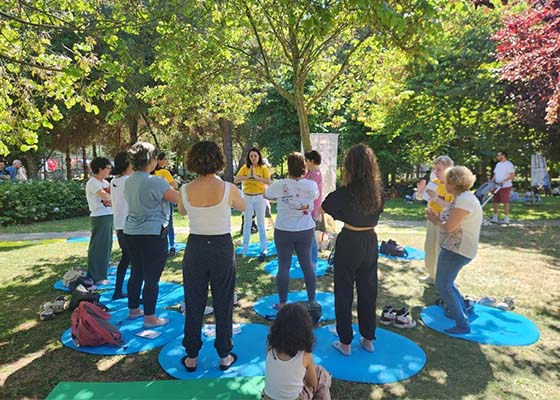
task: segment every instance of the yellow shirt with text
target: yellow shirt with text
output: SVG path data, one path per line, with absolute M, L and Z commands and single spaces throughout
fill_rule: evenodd
M 438 197 L 444 201 L 448 203 L 452 201 L 454 196 L 450 194 L 446 191 L 445 184 L 441 183 L 438 178 L 432 181 L 438 185 L 438 186 L 435 192 Z M 435 212 L 439 214 L 443 211 L 443 209 L 440 205 L 433 201 L 429 201 L 427 206 Z
M 243 192 L 247 194 L 263 194 L 265 190 L 266 185 L 263 183 L 254 179 L 246 179 L 242 183 Z M 254 175 L 263 178 L 270 179 L 270 172 L 268 166 L 260 166 L 254 167 Z M 239 170 L 236 176 L 251 176 L 251 170 L 244 164 Z

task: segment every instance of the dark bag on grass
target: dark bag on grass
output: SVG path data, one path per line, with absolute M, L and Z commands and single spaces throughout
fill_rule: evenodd
M 73 292 L 75 288 L 81 285 L 88 289 L 94 286 L 94 282 L 93 279 L 87 276 L 82 276 L 70 282 L 68 286 L 70 292 Z
M 71 301 L 70 299 L 69 309 L 72 311 L 79 307 L 80 302 L 87 302 L 94 303 L 106 310 L 108 308 L 99 303 L 100 297 L 100 293 L 91 290 L 86 288 L 82 285 L 78 285 L 72 292 Z
M 398 257 L 407 257 L 408 253 L 404 247 L 404 246 L 397 244 L 394 240 L 390 239 L 386 242 L 382 241 L 380 248 L 380 252 L 383 254 Z
M 108 322 L 110 315 L 98 306 L 92 303 L 83 300 L 73 312 L 71 318 L 71 328 L 72 338 L 76 346 L 94 346 L 107 345 L 120 346 L 124 343 L 121 332 L 112 324 Z
M 295 304 L 299 304 L 303 306 L 307 311 L 311 318 L 312 322 L 314 326 L 318 324 L 318 323 L 322 317 L 322 308 L 320 304 L 318 302 L 314 301 L 297 301 L 299 302 L 295 302 Z

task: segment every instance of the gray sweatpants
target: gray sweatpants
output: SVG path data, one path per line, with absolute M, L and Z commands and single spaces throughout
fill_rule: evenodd
M 95 282 L 107 279 L 107 269 L 111 258 L 113 231 L 113 215 L 104 215 L 106 216 L 90 217 L 91 225 L 92 228 L 88 251 L 88 274 Z

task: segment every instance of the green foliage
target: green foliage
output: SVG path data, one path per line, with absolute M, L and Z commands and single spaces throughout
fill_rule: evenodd
M 88 214 L 88 209 L 84 185 L 78 182 L 70 181 L 34 181 L 24 183 L 0 184 L 0 225 L 27 224 L 43 221 L 79 216 Z

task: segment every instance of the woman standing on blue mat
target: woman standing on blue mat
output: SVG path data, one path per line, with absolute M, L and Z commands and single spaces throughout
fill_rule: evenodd
M 315 365 L 312 352 L 312 348 L 315 340 L 311 318 L 305 308 L 299 304 L 293 303 L 285 305 L 278 313 L 270 329 L 267 348 L 265 385 L 262 398 L 266 400 L 293 400 L 297 399 L 306 400 L 331 400 L 330 389 L 332 377 L 322 366 Z
M 316 274 L 312 259 L 312 245 L 315 233 L 315 223 L 312 217 L 314 202 L 319 195 L 317 183 L 304 177 L 306 171 L 304 155 L 295 152 L 288 155 L 288 178 L 275 181 L 265 190 L 265 197 L 271 200 L 277 201 L 277 217 L 275 223 L 274 238 L 278 259 L 278 271 L 276 279 L 279 298 L 279 302 L 273 307 L 277 310 L 287 302 L 289 283 L 289 275 L 292 259 L 292 255 L 295 250 L 303 273 L 309 302 L 315 300 L 316 284 Z
M 342 186 L 328 195 L 322 204 L 323 211 L 335 219 L 344 222 L 344 227 L 336 239 L 334 265 L 334 284 L 336 327 L 339 339 L 332 345 L 345 356 L 351 356 L 351 343 L 353 339 L 352 318 L 352 310 L 354 287 L 355 282 L 357 291 L 357 306 L 361 348 L 373 353 L 376 324 L 376 304 L 378 285 L 377 271 L 378 267 L 378 244 L 375 227 L 383 210 L 382 187 L 376 156 L 371 148 L 363 144 L 359 144 L 352 147 L 346 155 L 343 169 Z
M 183 345 L 187 354 L 181 361 L 188 372 L 195 372 L 197 365 L 197 357 L 202 346 L 201 333 L 202 322 L 208 297 L 208 285 L 210 282 L 216 325 L 216 337 L 214 345 L 220 358 L 220 369 L 226 371 L 237 359 L 237 355 L 231 352 L 233 348 L 232 334 L 233 304 L 236 267 L 234 250 L 231 235 L 231 207 L 243 212 L 246 206 L 239 190 L 233 185 L 220 179 L 217 175 L 225 166 L 223 153 L 215 142 L 203 141 L 194 145 L 189 149 L 186 159 L 186 165 L 188 170 L 197 174 L 197 178 L 181 188 L 178 206 L 179 214 L 188 216 L 190 233 L 183 261 L 183 280 L 185 295 L 185 321 Z M 246 220 L 250 228 L 250 218 Z
M 456 322 L 456 326 L 445 330 L 449 334 L 464 334 L 470 332 L 467 310 L 461 294 L 455 285 L 455 281 L 461 269 L 466 265 L 476 256 L 483 214 L 480 202 L 470 190 L 474 184 L 476 178 L 469 169 L 463 166 L 456 166 L 446 170 L 445 177 L 445 184 L 448 193 L 452 194 L 454 198 L 450 205 L 439 214 L 427 208 L 427 216 L 433 224 L 440 228 L 440 243 L 441 247 L 438 259 L 436 281 L 436 287 L 450 314 Z
M 124 227 L 125 240 L 131 259 L 132 270 L 127 286 L 129 314 L 128 319 L 134 319 L 144 317 L 144 327 L 154 327 L 168 324 L 168 319 L 156 317 L 155 311 L 158 295 L 159 281 L 165 265 L 168 250 L 167 229 L 169 219 L 170 203 L 178 202 L 178 192 L 171 187 L 166 181 L 159 177 L 150 175 L 157 164 L 157 151 L 153 145 L 143 142 L 137 142 L 127 152 L 134 171 L 125 182 L 125 198 L 129 208 L 129 212 Z M 140 308 L 140 294 L 141 290 L 143 294 L 143 312 Z
M 167 168 L 169 164 L 169 159 L 166 152 L 160 152 L 157 157 L 157 161 L 158 163 L 155 170 L 153 171 L 153 175 L 161 177 L 167 182 L 168 182 L 173 189 L 178 190 L 178 184 L 173 178 L 172 174 Z M 175 248 L 175 234 L 173 220 L 173 214 L 175 206 L 174 203 L 170 203 L 170 209 L 168 229 L 169 250 L 168 257 L 174 257 L 178 254 Z

